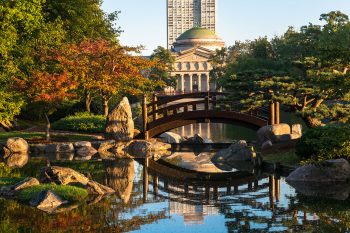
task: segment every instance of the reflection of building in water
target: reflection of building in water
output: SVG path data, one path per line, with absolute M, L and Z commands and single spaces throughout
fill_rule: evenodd
M 210 138 L 213 142 L 217 143 L 221 143 L 232 142 L 232 140 L 241 140 L 243 139 L 248 141 L 252 141 L 256 140 L 256 130 L 247 128 L 244 126 L 236 125 L 221 123 L 199 123 L 185 126 L 172 130 L 174 132 L 182 136 L 191 137 L 195 135 L 195 134 L 199 134 L 204 137 Z
M 198 134 L 204 137 L 211 138 L 212 138 L 212 130 L 214 125 L 215 125 L 215 128 L 222 127 L 222 124 L 215 124 L 204 123 L 200 123 L 198 124 L 193 124 L 185 126 L 179 128 L 174 130 L 176 133 L 182 136 L 192 137 L 196 134 Z
M 217 215 L 219 212 L 218 208 L 214 206 L 200 204 L 196 205 L 184 203 L 179 202 L 169 201 L 169 211 L 172 216 L 172 214 L 183 215 L 184 217 L 184 222 L 186 225 L 197 224 L 203 224 L 206 216 L 215 215 Z M 172 194 L 170 194 L 170 197 L 175 196 Z M 184 198 L 183 198 L 185 203 L 186 199 Z

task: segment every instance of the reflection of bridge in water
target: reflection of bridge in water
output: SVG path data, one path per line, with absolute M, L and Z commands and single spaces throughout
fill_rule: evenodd
M 169 213 L 183 215 L 186 224 L 200 223 L 204 220 L 205 216 L 221 214 L 225 202 L 229 202 L 230 198 L 240 197 L 268 189 L 269 191 L 267 195 L 270 201 L 270 205 L 266 206 L 253 199 L 246 199 L 247 204 L 257 208 L 275 210 L 275 203 L 280 200 L 280 178 L 272 175 L 261 174 L 258 170 L 253 173 L 245 172 L 230 172 L 214 174 L 191 171 L 186 169 L 178 168 L 162 162 L 154 161 L 149 159 L 139 160 L 143 165 L 143 199 L 144 203 L 150 202 L 160 199 L 169 201 Z M 150 194 L 153 200 L 148 200 Z M 265 194 L 259 197 L 264 198 Z M 278 211 L 286 211 L 282 209 Z

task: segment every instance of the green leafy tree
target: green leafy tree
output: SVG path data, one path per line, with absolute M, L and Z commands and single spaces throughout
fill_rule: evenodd
M 171 75 L 171 71 L 172 72 L 174 68 L 175 58 L 171 52 L 170 50 L 164 48 L 164 47 L 159 46 L 155 49 L 150 57 L 151 60 L 156 62 L 157 64 L 150 72 L 150 79 L 162 83 L 167 87 L 171 87 L 175 89 L 176 89 L 177 81 L 176 77 L 172 76 Z M 158 87 L 158 90 L 161 90 L 163 86 L 162 85 Z

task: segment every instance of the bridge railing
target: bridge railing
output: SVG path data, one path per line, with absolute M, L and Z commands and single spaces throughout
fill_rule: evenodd
M 187 93 L 179 95 L 173 95 L 169 96 L 163 95 L 153 95 L 152 101 L 149 104 L 144 96 L 143 105 L 143 119 L 144 123 L 143 128 L 145 133 L 148 129 L 149 123 L 155 126 L 154 122 L 170 116 L 174 116 L 180 113 L 185 113 L 189 112 L 202 111 L 231 112 L 246 114 L 264 120 L 270 124 L 279 124 L 279 103 L 273 103 L 268 107 L 259 107 L 249 111 L 240 112 L 241 102 L 228 100 L 225 97 L 230 95 L 230 93 L 220 92 L 196 92 L 194 93 Z

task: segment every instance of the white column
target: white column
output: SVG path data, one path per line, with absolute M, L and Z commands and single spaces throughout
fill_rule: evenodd
M 206 75 L 207 91 L 210 91 L 210 84 L 209 75 Z
M 193 75 L 190 75 L 189 78 L 189 91 L 192 92 L 193 90 Z
M 185 81 L 184 83 L 185 79 L 184 81 L 184 75 L 181 75 L 181 92 L 184 92 L 185 86 Z
M 202 91 L 201 78 L 200 74 L 197 74 L 198 80 L 198 91 L 201 92 Z

